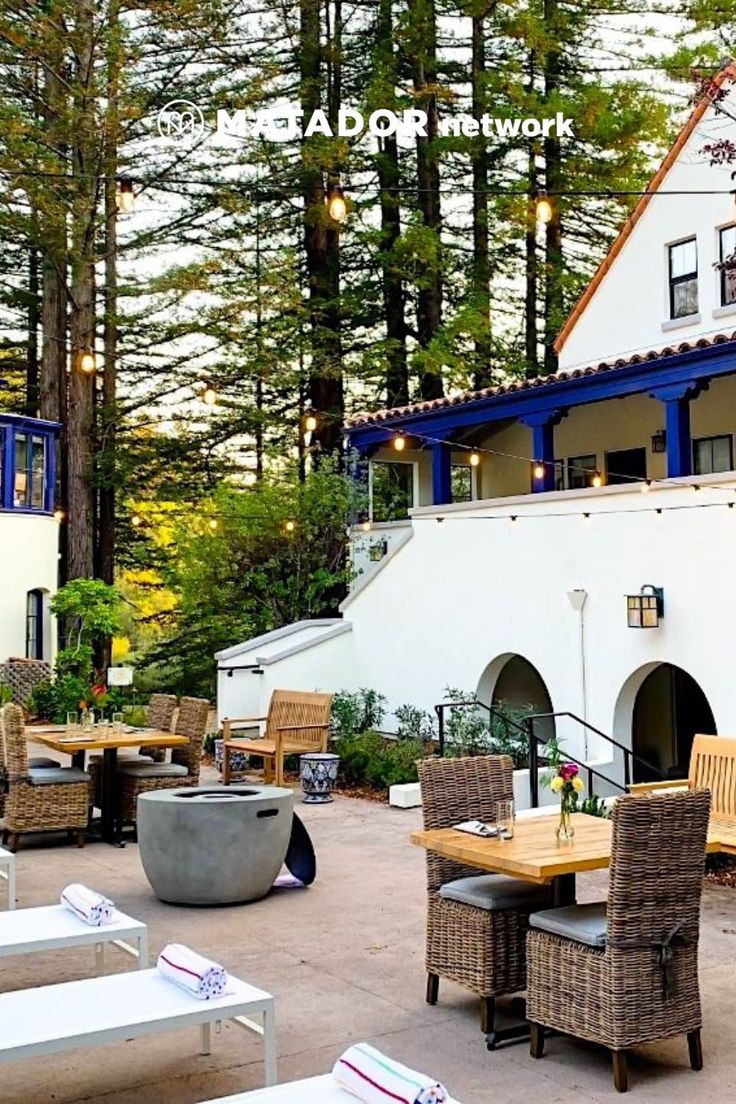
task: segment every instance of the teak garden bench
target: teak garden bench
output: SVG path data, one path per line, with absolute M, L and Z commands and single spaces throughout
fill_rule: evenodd
M 688 778 L 679 780 L 667 780 L 633 784 L 629 786 L 630 793 L 637 795 L 687 788 L 692 789 L 704 788 L 711 791 L 712 801 L 710 822 L 712 835 L 718 836 L 719 850 L 728 854 L 736 854 L 736 738 L 699 734 L 694 737 L 691 753 Z
M 223 783 L 229 786 L 231 779 L 230 753 L 237 751 L 264 758 L 264 782 L 274 782 L 278 786 L 283 785 L 284 760 L 287 755 L 303 754 L 311 751 L 326 752 L 333 695 L 325 693 L 273 690 L 267 717 L 227 718 L 223 719 Z M 264 738 L 246 739 L 232 737 L 234 726 L 257 725 L 265 721 Z

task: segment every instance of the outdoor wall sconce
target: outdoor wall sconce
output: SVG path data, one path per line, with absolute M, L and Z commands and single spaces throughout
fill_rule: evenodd
M 663 428 L 651 436 L 651 447 L 653 453 L 664 453 L 666 450 L 666 432 Z
M 388 551 L 388 543 L 385 538 L 376 542 L 372 542 L 369 547 L 369 560 L 372 562 L 378 562 L 386 556 Z
M 660 620 L 664 615 L 664 593 L 663 588 L 647 584 L 642 586 L 639 595 L 626 595 L 627 607 L 627 623 L 629 628 L 659 628 Z

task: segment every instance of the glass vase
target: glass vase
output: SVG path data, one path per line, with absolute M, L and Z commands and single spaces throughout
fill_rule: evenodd
M 572 811 L 567 802 L 563 801 L 560 808 L 560 816 L 556 832 L 556 836 L 560 842 L 568 842 L 573 840 L 575 832 L 571 819 Z

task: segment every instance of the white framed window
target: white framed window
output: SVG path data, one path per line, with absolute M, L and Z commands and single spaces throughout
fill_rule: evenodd
M 474 477 L 473 469 L 470 465 L 453 463 L 451 466 L 451 480 L 452 502 L 470 502 L 475 498 Z
M 668 246 L 669 316 L 672 320 L 698 314 L 698 273 L 697 240 L 693 237 Z
M 728 306 L 736 303 L 736 225 L 723 227 L 718 231 L 719 241 L 719 258 L 720 306 Z
M 700 438 L 693 441 L 693 462 L 694 474 L 701 475 L 717 472 L 733 470 L 733 444 L 731 434 Z

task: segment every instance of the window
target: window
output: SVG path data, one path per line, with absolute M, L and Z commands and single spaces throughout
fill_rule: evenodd
M 669 246 L 669 287 L 670 319 L 676 319 L 696 314 L 698 310 L 697 257 L 697 247 L 696 238 Z
M 720 249 L 720 284 L 721 288 L 720 301 L 723 306 L 736 303 L 736 226 L 728 226 L 719 231 Z M 734 267 L 724 267 L 725 262 L 731 261 Z
M 383 522 L 403 519 L 408 517 L 408 510 L 414 506 L 414 464 L 410 462 L 394 462 L 372 461 L 370 468 L 370 493 L 371 519 L 375 522 Z
M 473 498 L 472 475 L 472 468 L 467 465 L 453 464 L 451 467 L 451 480 L 452 502 L 470 502 Z
M 597 470 L 597 456 L 592 454 L 568 458 L 565 463 L 567 479 L 566 483 L 567 489 L 581 489 L 591 485 L 593 477 Z
M 698 475 L 716 472 L 733 470 L 732 443 L 731 435 L 716 436 L 698 439 L 693 442 L 694 464 L 694 472 Z
M 15 507 L 43 510 L 45 503 L 46 446 L 44 437 L 23 433 L 15 433 L 15 476 L 13 502 Z
M 43 592 L 37 588 L 28 592 L 26 610 L 26 659 L 43 659 Z

